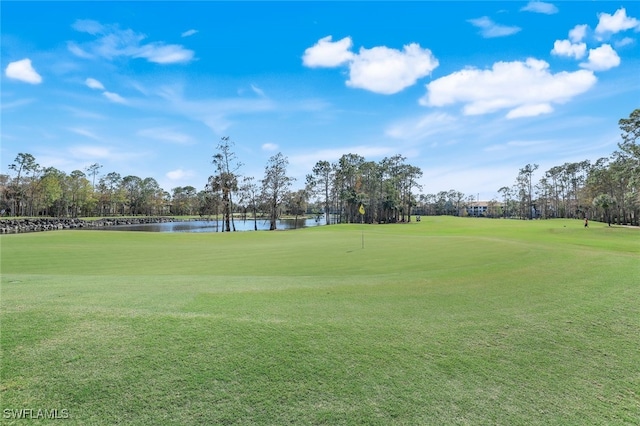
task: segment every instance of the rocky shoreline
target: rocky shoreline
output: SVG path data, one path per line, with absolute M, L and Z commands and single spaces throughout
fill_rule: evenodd
M 8 234 L 36 232 L 71 229 L 86 229 L 99 228 L 109 226 L 147 224 L 174 222 L 178 219 L 166 217 L 143 217 L 137 218 L 104 218 L 90 221 L 76 218 L 39 218 L 17 219 L 4 219 L 0 220 L 0 234 Z M 181 222 L 185 219 L 179 219 Z

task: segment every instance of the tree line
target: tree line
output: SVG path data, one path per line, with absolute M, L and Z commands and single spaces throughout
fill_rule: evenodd
M 602 157 L 593 162 L 588 160 L 567 163 L 553 167 L 543 173 L 536 183 L 532 178 L 539 166 L 536 164 L 528 164 L 519 171 L 514 186 L 500 188 L 504 216 L 513 215 L 522 218 L 589 218 L 610 223 L 640 225 L 640 146 L 637 141 L 640 136 L 640 109 L 635 109 L 628 118 L 619 119 L 622 141 L 618 144 L 618 149 L 608 157 Z
M 544 218 L 594 218 L 608 222 L 638 224 L 640 213 L 640 149 L 637 142 L 640 132 L 640 109 L 636 109 L 629 117 L 619 121 L 622 139 L 613 155 L 592 162 L 588 161 L 558 165 L 548 170 L 535 183 L 533 177 L 539 166 L 530 163 L 520 169 L 514 185 L 499 188 L 500 199 L 489 200 L 479 209 L 478 200 L 457 190 L 441 191 L 434 194 L 423 194 L 419 180 L 423 174 L 421 169 L 408 163 L 404 156 L 396 155 L 377 161 L 369 161 L 361 155 L 351 153 L 343 155 L 336 162 L 318 161 L 307 176 L 302 189 L 292 190 L 294 179 L 287 174 L 288 160 L 281 152 L 268 159 L 262 179 L 242 175 L 242 165 L 234 150 L 234 142 L 227 136 L 220 138 L 211 160 L 213 172 L 202 191 L 192 186 L 176 187 L 167 193 L 153 177 L 123 176 L 116 172 L 100 173 L 102 166 L 97 163 L 69 174 L 52 167 L 42 168 L 31 153 L 19 153 L 9 168 L 14 174 L 0 175 L 0 211 L 3 215 L 71 217 L 130 215 L 196 215 L 221 218 L 224 232 L 235 231 L 234 218 L 253 219 L 256 230 L 258 218 L 269 219 L 271 229 L 276 229 L 277 219 L 283 215 L 299 216 L 313 214 L 327 223 L 390 223 L 411 221 L 412 215 L 474 215 L 523 219 Z

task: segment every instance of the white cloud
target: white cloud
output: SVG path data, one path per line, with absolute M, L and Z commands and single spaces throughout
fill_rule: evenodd
M 595 71 L 604 71 L 616 67 L 621 63 L 620 58 L 613 48 L 608 44 L 604 44 L 597 48 L 589 50 L 588 61 L 580 64 L 581 67 Z
M 415 84 L 417 80 L 431 73 L 439 64 L 429 49 L 423 49 L 415 43 L 404 46 L 403 51 L 388 48 L 383 46 L 370 49 L 361 48 L 359 54 L 355 56 L 350 65 L 350 77 L 346 84 L 351 87 L 360 88 L 383 94 L 393 94 Z
M 114 25 L 103 25 L 98 22 L 90 20 L 78 20 L 72 26 L 75 30 L 97 36 L 95 41 L 78 45 L 72 42 L 67 42 L 67 47 L 73 54 L 84 58 L 101 57 L 111 60 L 118 57 L 144 58 L 150 62 L 162 64 L 190 62 L 194 57 L 194 52 L 180 45 L 172 44 L 168 45 L 162 42 L 142 43 L 146 36 L 135 32 L 131 29 L 123 30 Z
M 70 131 L 79 135 L 98 140 L 100 138 L 92 132 L 86 129 L 80 128 L 69 128 Z
M 147 129 L 143 129 L 137 132 L 137 135 L 143 137 L 169 142 L 177 144 L 186 145 L 193 143 L 192 138 L 188 135 L 178 132 L 170 128 L 149 128 Z
M 616 47 L 622 47 L 636 43 L 634 39 L 629 37 L 626 37 L 620 40 L 615 43 Z
M 596 34 L 611 33 L 616 33 L 635 28 L 640 30 L 640 21 L 631 17 L 627 17 L 625 8 L 620 8 L 612 15 L 605 13 L 599 14 L 599 22 L 595 30 Z
M 583 58 L 586 54 L 586 43 L 573 43 L 568 40 L 555 40 L 554 47 L 551 52 L 554 55 L 571 57 L 577 59 Z
M 553 104 L 565 103 L 574 97 L 588 90 L 598 81 L 591 71 L 583 70 L 553 74 L 549 72 L 549 64 L 544 61 L 530 58 L 525 62 L 518 61 L 495 63 L 491 69 L 480 70 L 475 68 L 464 69 L 433 81 L 426 86 L 428 92 L 419 102 L 426 106 L 444 106 L 459 103 L 464 103 L 463 112 L 467 115 L 477 115 L 490 113 L 506 109 L 508 118 L 531 116 L 551 112 Z
M 303 64 L 308 67 L 336 67 L 351 60 L 354 55 L 350 50 L 352 46 L 352 41 L 350 37 L 346 37 L 336 42 L 332 42 L 332 36 L 326 36 L 318 41 L 314 46 L 306 49 L 303 58 Z
M 42 77 L 37 73 L 33 67 L 30 59 L 26 58 L 21 60 L 9 63 L 6 68 L 5 75 L 9 78 L 19 80 L 27 83 L 34 84 L 40 84 L 42 81 Z
M 188 37 L 196 34 L 198 31 L 194 29 L 191 29 L 186 31 L 181 34 L 181 37 Z
M 165 45 L 161 43 L 152 43 L 139 47 L 132 57 L 139 58 L 144 58 L 151 62 L 161 64 L 180 63 L 192 61 L 194 55 L 193 51 L 185 49 L 182 46 L 173 44 L 169 45 Z
M 125 99 L 119 95 L 119 94 L 107 91 L 104 91 L 103 94 L 106 98 L 113 102 L 118 103 L 125 104 L 127 103 Z
M 331 42 L 331 35 L 321 39 L 313 46 L 305 50 L 303 58 L 303 65 L 310 67 L 335 67 L 345 64 L 349 67 L 349 78 L 346 84 L 350 87 L 363 89 L 382 94 L 394 94 L 416 83 L 418 79 L 430 74 L 439 64 L 429 49 L 423 49 L 416 42 L 404 46 L 402 51 L 383 46 L 379 46 L 368 49 L 362 47 L 357 54 L 350 51 L 352 44 L 351 38 L 347 37 L 337 42 Z
M 551 113 L 553 110 L 552 106 L 548 103 L 541 103 L 539 104 L 534 104 L 524 105 L 513 109 L 507 113 L 506 118 L 513 119 L 511 118 L 531 117 Z
M 267 151 L 274 151 L 278 150 L 279 146 L 277 144 L 271 143 L 266 143 L 262 145 L 262 150 Z
M 576 25 L 573 29 L 569 31 L 569 39 L 574 43 L 578 43 L 582 41 L 583 41 L 586 36 L 588 28 L 588 25 L 584 24 L 582 25 Z
M 520 32 L 521 28 L 514 26 L 506 26 L 495 23 L 487 16 L 482 17 L 468 20 L 471 24 L 481 29 L 480 34 L 485 38 L 491 38 L 507 36 Z
M 91 78 L 87 78 L 85 81 L 85 83 L 89 88 L 99 90 L 104 90 L 105 88 L 102 83 L 95 79 Z
M 97 21 L 85 19 L 79 19 L 72 24 L 72 28 L 80 32 L 85 32 L 92 35 L 100 34 L 105 32 L 105 27 Z
M 194 176 L 196 174 L 192 171 L 188 170 L 184 170 L 180 168 L 179 169 L 173 170 L 166 173 L 166 177 L 170 180 L 173 181 L 177 181 L 189 178 Z
M 525 11 L 537 13 L 548 14 L 554 14 L 558 13 L 558 8 L 554 5 L 552 3 L 548 3 L 540 1 L 530 1 L 527 5 L 520 9 L 521 11 Z

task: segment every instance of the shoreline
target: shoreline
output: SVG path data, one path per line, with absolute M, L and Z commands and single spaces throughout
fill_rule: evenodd
M 97 228 L 110 226 L 148 224 L 198 220 L 201 219 L 180 219 L 169 217 L 124 217 L 120 218 L 103 218 L 95 220 L 87 220 L 76 218 L 30 218 L 0 219 L 0 234 L 10 234 L 51 231 L 68 229 Z

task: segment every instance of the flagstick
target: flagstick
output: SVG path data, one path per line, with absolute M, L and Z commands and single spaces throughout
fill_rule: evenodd
M 362 230 L 361 240 L 362 238 L 362 249 L 364 249 L 364 227 Z M 364 216 L 365 215 L 361 214 L 361 224 L 363 227 L 363 220 Z
M 365 212 L 363 204 L 361 203 L 359 208 L 359 212 L 361 215 L 361 225 L 365 224 L 364 223 L 364 216 Z M 364 226 L 361 232 L 362 249 L 364 249 Z

